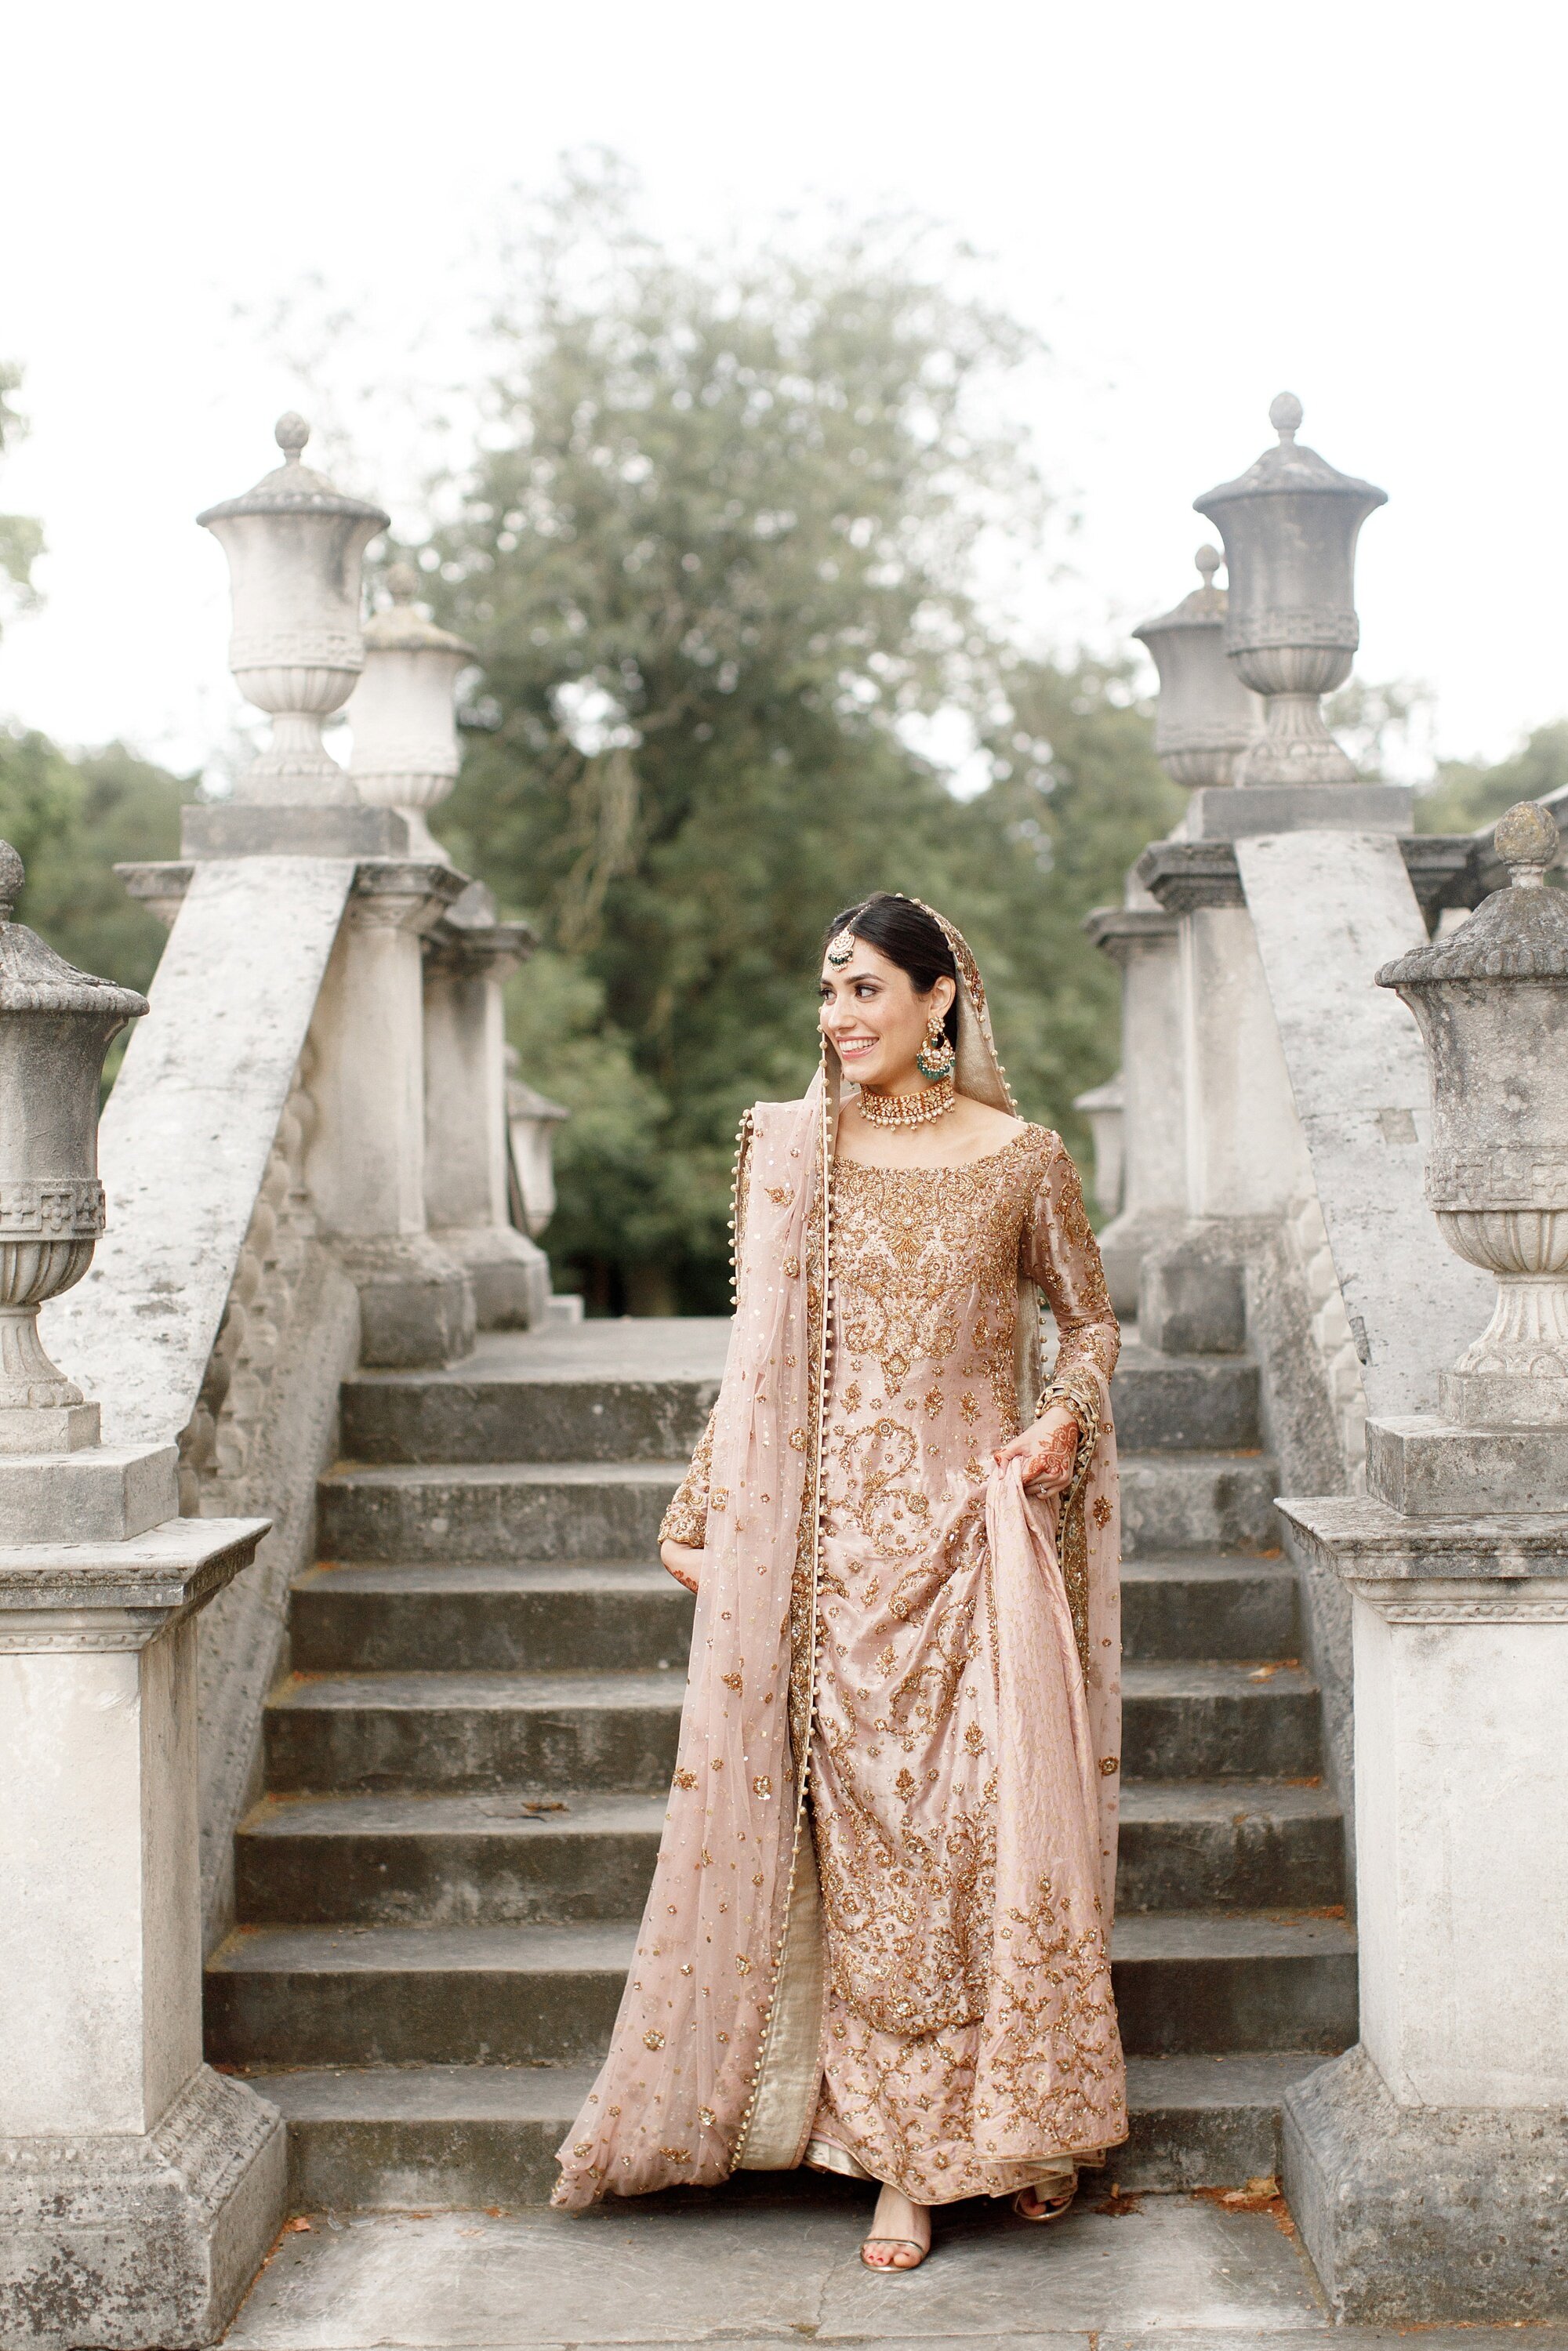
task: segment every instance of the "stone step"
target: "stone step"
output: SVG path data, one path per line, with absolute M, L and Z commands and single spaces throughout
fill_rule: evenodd
M 241 1823 L 235 1844 L 235 1902 L 241 1923 L 319 1925 L 622 1922 L 641 1910 L 651 1880 L 667 1804 L 664 1790 L 651 1795 L 604 1794 L 577 1790 L 543 1802 L 559 1809 L 529 1810 L 540 1801 L 512 1792 L 448 1795 L 370 1794 L 264 1799 Z
M 656 1553 L 660 1520 L 685 1469 L 685 1460 L 549 1464 L 504 1463 L 432 1468 L 341 1464 L 322 1477 L 318 1485 L 319 1547 L 325 1559 L 361 1562 L 476 1562 L 652 1559 Z
M 1113 1978 L 1124 2047 L 1136 2056 L 1218 2055 L 1293 2049 L 1331 2054 L 1351 2044 L 1357 2032 L 1357 1972 L 1354 1932 L 1342 1916 L 1274 1915 L 1157 1914 L 1117 1918 L 1113 1938 Z
M 564 1789 L 664 1792 L 673 1772 L 685 1675 L 668 1674 L 543 1675 L 476 1672 L 294 1677 L 272 1694 L 266 1713 L 267 1785 L 273 1792 L 356 1789 L 521 1789 L 549 1794 Z
M 692 1613 L 691 1598 L 657 1566 L 567 1562 L 322 1565 L 308 1570 L 294 1586 L 291 1623 L 294 1664 L 304 1672 L 517 1667 L 535 1671 L 685 1668 Z M 1168 1558 L 1126 1562 L 1123 1573 L 1123 1630 L 1129 1657 L 1269 1660 L 1300 1648 L 1296 1578 L 1285 1562 L 1177 1553 Z
M 672 1460 L 689 1454 L 700 1437 L 718 1390 L 717 1377 L 552 1379 L 549 1382 L 508 1373 L 489 1376 L 471 1361 L 458 1374 L 361 1374 L 342 1384 L 342 1447 L 350 1458 L 373 1464 L 464 1464 L 518 1462 Z
M 592 2085 L 593 2067 L 442 2066 L 413 2068 L 338 2068 L 255 2074 L 253 2085 L 284 2114 L 287 2134 L 290 2207 L 296 2211 L 424 2208 L 524 2208 L 547 2203 L 556 2178 L 555 2155 Z M 1322 2062 L 1316 2055 L 1290 2053 L 1239 2057 L 1132 2060 L 1128 2071 L 1131 2131 L 1127 2144 L 1113 2152 L 1106 2175 L 1125 2190 L 1233 2187 L 1279 2169 L 1281 2110 L 1286 2089 Z
M 693 1600 L 660 1566 L 560 1563 L 325 1565 L 308 1570 L 294 1585 L 290 1619 L 293 1664 L 301 1672 L 484 1668 L 549 1671 L 675 1668 L 685 1675 L 690 1641 Z
M 1181 1551 L 1257 1553 L 1277 1549 L 1281 1541 L 1281 1522 L 1272 1504 L 1278 1487 L 1277 1467 L 1270 1457 L 1245 1451 L 1174 1452 L 1126 1450 L 1119 1453 L 1123 1545 L 1125 1556 L 1149 1556 Z
M 554 1794 L 575 1789 L 653 1792 L 666 1788 L 674 1765 L 685 1676 L 655 1673 L 402 1672 L 293 1676 L 271 1694 L 265 1718 L 267 1785 L 273 1793 L 361 1790 L 497 1790 L 507 1788 Z M 1123 1771 L 1133 1779 L 1310 1778 L 1321 1769 L 1319 1703 L 1314 1682 L 1297 1667 L 1133 1663 L 1124 1668 Z
M 206 2047 L 214 2062 L 265 2067 L 407 2064 L 561 2064 L 591 2061 L 606 2048 L 634 1945 L 635 1926 L 623 1922 L 557 1927 L 509 1926 L 238 1928 L 214 1953 L 206 1970 Z M 1343 1918 L 1175 1914 L 1118 1920 L 1113 1939 L 1113 1970 L 1124 2045 L 1131 2055 L 1245 2053 L 1288 2048 L 1332 2053 L 1347 2046 L 1356 2032 L 1355 1939 Z
M 1343 1817 L 1333 1795 L 1322 1788 L 1260 1781 L 1204 1783 L 1128 1781 L 1121 1792 L 1117 1915 L 1199 1910 L 1249 1911 L 1281 1908 L 1306 1910 L 1340 1905 L 1344 1896 Z
M 1122 1625 L 1125 1655 L 1138 1659 L 1241 1659 L 1263 1661 L 1299 1655 L 1301 1644 L 1296 1573 L 1287 1561 L 1178 1553 L 1165 1557 L 1135 1557 L 1124 1561 L 1122 1571 Z
M 1119 1442 L 1130 1451 L 1186 1449 L 1218 1451 L 1260 1445 L 1260 1371 L 1256 1363 L 1240 1357 L 1165 1355 L 1132 1342 L 1124 1343 L 1113 1384 L 1113 1407 Z
M 1128 1781 L 1313 1780 L 1322 1771 L 1321 1707 L 1319 1688 L 1310 1676 L 1295 1665 L 1171 1662 L 1125 1665 L 1123 1674 L 1124 1718 L 1121 1768 Z
M 560 1924 L 623 1918 L 639 1911 L 650 1885 L 664 1821 L 665 1798 L 574 1792 L 544 1803 L 512 1792 L 435 1796 L 380 1793 L 263 1799 L 240 1826 L 235 1844 L 235 1896 L 238 1918 L 246 1925 L 355 1925 Z M 1343 1896 L 1343 1830 L 1337 1805 L 1324 1791 L 1262 1782 L 1201 1785 L 1131 1782 L 1124 1792 L 1118 1902 L 1123 1911 L 1317 1907 Z

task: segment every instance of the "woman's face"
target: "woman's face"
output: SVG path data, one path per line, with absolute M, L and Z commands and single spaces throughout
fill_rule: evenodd
M 824 957 L 821 984 L 821 1027 L 839 1053 L 845 1074 L 856 1082 L 882 1090 L 894 1090 L 925 1083 L 915 1064 L 933 1012 L 944 1017 L 956 998 L 953 981 L 940 977 L 928 996 L 918 995 L 907 973 L 868 942 L 857 937 L 848 962 L 836 967 Z

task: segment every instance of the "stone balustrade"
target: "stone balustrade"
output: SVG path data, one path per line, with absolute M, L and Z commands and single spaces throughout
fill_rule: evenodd
M 47 1353 L 35 1328 L 40 1303 L 83 1280 L 107 1217 L 96 1153 L 99 1077 L 106 1046 L 126 1021 L 149 1018 L 147 1000 L 70 967 L 12 914 L 23 875 L 16 852 L 0 843 L 0 1311 L 5 1339 L 0 1399 L 0 2340 L 9 2346 L 205 2345 L 220 2334 L 275 2236 L 285 2209 L 285 2137 L 275 2109 L 202 2062 L 196 1617 L 254 1559 L 267 1520 L 181 1516 L 176 1447 L 165 1436 L 117 1431 L 112 1391 L 88 1397 Z M 120 1205 L 109 1186 L 108 1230 Z
M 233 1830 L 255 1775 L 262 1703 L 279 1654 L 288 1583 L 310 1555 L 316 1475 L 333 1452 L 337 1388 L 354 1364 L 422 1367 L 462 1357 L 478 1327 L 528 1325 L 551 1311 L 548 1264 L 535 1239 L 511 1224 L 502 984 L 532 950 L 527 926 L 504 923 L 429 837 L 424 820 L 455 772 L 453 683 L 471 653 L 414 611 L 407 576 L 365 643 L 360 624 L 360 559 L 385 515 L 302 465 L 308 428 L 288 417 L 277 428 L 287 461 L 249 492 L 202 516 L 228 552 L 235 595 L 235 674 L 245 693 L 274 714 L 274 743 L 231 799 L 186 809 L 179 859 L 120 869 L 129 888 L 169 924 L 169 942 L 101 1123 L 100 1156 L 118 1212 L 84 1280 L 43 1310 L 43 1332 L 102 1406 L 113 1440 L 178 1447 L 181 1509 L 202 1517 L 265 1510 L 272 1523 L 252 1573 L 219 1597 L 200 1627 L 202 1819 L 204 1932 L 210 1944 L 227 1926 Z M 320 744 L 320 719 L 354 695 L 356 758 L 344 770 Z
M 1568 1915 L 1568 1830 L 1561 1805 L 1562 1693 L 1568 1672 L 1568 1358 L 1562 1315 L 1568 1224 L 1568 893 L 1541 886 L 1560 845 L 1549 815 L 1525 803 L 1498 825 L 1495 849 L 1511 878 L 1463 926 L 1389 963 L 1376 977 L 1415 1008 L 1430 1054 L 1432 1112 L 1426 1180 L 1436 1222 L 1451 1246 L 1497 1286 L 1490 1322 L 1436 1378 L 1437 1410 L 1370 1419 L 1366 1494 L 1282 1502 L 1304 1546 L 1352 1594 L 1361 1995 L 1361 2043 L 1292 2090 L 1287 2102 L 1286 2186 L 1305 2241 L 1339 2315 L 1385 2323 L 1530 2321 L 1568 2316 L 1568 2031 L 1562 1995 L 1562 1952 Z

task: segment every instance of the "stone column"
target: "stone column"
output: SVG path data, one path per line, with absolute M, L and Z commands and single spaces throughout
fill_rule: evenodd
M 474 1290 L 465 1270 L 430 1238 L 426 1220 L 423 938 L 464 891 L 465 879 L 447 865 L 379 860 L 361 862 L 326 972 L 310 1029 L 318 1121 L 306 1162 L 306 1177 L 322 1228 L 360 1291 L 364 1364 L 383 1367 L 418 1367 L 448 1362 L 471 1351 L 475 1329 Z
M 1559 842 L 1550 817 L 1528 803 L 1503 819 L 1495 843 L 1512 877 L 1462 928 L 1398 959 L 1377 975 L 1416 1011 L 1431 1057 L 1433 1126 L 1427 1190 L 1449 1244 L 1499 1280 L 1493 1321 L 1438 1383 L 1439 1412 L 1368 1423 L 1368 1495 L 1282 1504 L 1314 1556 L 1336 1569 L 1354 1595 L 1354 1718 L 1362 2043 L 1292 2091 L 1287 2105 L 1286 2188 L 1304 2239 L 1340 2316 L 1370 2322 L 1525 2321 L 1568 2317 L 1568 2011 L 1562 1989 L 1568 1933 L 1568 1820 L 1562 1800 L 1568 1656 L 1568 895 L 1541 885 Z
M 1187 1217 L 1184 1056 L 1178 921 L 1140 891 L 1145 904 L 1096 910 L 1085 922 L 1089 936 L 1122 970 L 1122 1196 L 1119 1209 L 1100 1232 L 1100 1245 L 1113 1302 L 1123 1316 L 1136 1312 L 1139 1275 L 1145 1254 L 1174 1238 Z
M 496 922 L 494 901 L 484 886 L 474 883 L 428 936 L 424 964 L 426 1208 L 433 1237 L 471 1278 L 479 1328 L 524 1328 L 545 1321 L 549 1311 L 549 1268 L 543 1250 L 510 1221 L 504 982 L 527 958 L 537 942 L 527 924 Z
M 95 1157 L 99 1073 L 107 1042 L 146 1001 L 74 970 L 9 914 L 23 875 L 14 851 L 0 843 L 0 2338 L 7 2346 L 204 2346 L 220 2335 L 275 2235 L 285 2206 L 285 2148 L 280 2117 L 242 2083 L 220 2078 L 202 2064 L 194 1620 L 196 1612 L 251 1561 L 267 1521 L 180 1519 L 173 1445 L 100 1445 L 98 1409 L 47 1358 L 36 1333 L 37 1305 L 84 1275 L 105 1217 Z

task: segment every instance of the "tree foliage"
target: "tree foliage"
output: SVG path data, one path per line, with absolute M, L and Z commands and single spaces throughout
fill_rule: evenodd
M 0 623 L 8 613 L 33 609 L 39 600 L 32 582 L 32 567 L 44 548 L 41 526 L 34 518 L 0 513 Z M 22 383 L 22 371 L 13 363 L 0 361 L 0 458 L 25 434 L 27 423 L 10 398 Z
M 1500 762 L 1447 760 L 1439 763 L 1435 785 L 1417 796 L 1417 822 L 1425 831 L 1468 832 L 1490 824 L 1519 800 L 1538 799 L 1568 787 L 1568 719 L 1535 728 L 1517 750 Z
M 144 906 L 130 898 L 113 870 L 116 862 L 176 855 L 181 800 L 191 797 L 191 787 L 118 745 L 72 759 L 40 733 L 0 730 L 0 836 L 17 848 L 27 872 L 19 916 L 78 967 L 128 986 L 146 989 L 157 964 L 164 936 L 162 925 Z
M 486 693 L 443 831 L 455 856 L 539 921 L 547 948 L 512 986 L 512 1029 L 529 1077 L 573 1108 L 559 1142 L 561 1207 L 548 1240 L 603 1305 L 721 1302 L 729 1168 L 736 1118 L 751 1099 L 799 1092 L 816 1062 L 814 978 L 821 925 L 840 905 L 879 885 L 929 897 L 967 927 L 995 983 L 998 1028 L 1029 1112 L 1071 1124 L 1071 1094 L 1114 1065 L 1113 981 L 1075 927 L 1093 897 L 1119 896 L 1123 867 L 1167 814 L 1143 714 L 1116 674 L 1019 661 L 973 594 L 976 553 L 997 527 L 1037 545 L 1048 505 L 998 391 L 1031 346 L 1009 320 L 953 291 L 962 263 L 904 229 L 847 233 L 804 256 L 786 243 L 742 260 L 675 261 L 637 233 L 613 174 L 570 188 L 517 255 L 497 325 L 503 350 L 486 437 L 428 579 L 434 601 L 482 651 Z M 915 748 L 913 721 L 959 709 L 990 753 L 990 784 L 965 801 Z

